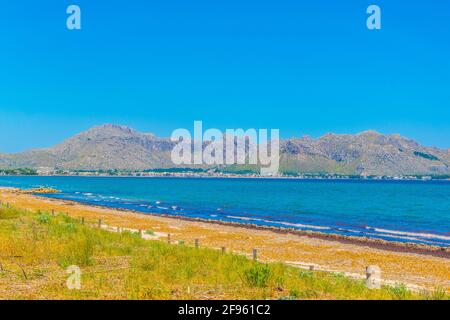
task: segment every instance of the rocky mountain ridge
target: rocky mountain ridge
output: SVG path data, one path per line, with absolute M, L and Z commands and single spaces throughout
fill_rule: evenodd
M 280 172 L 294 174 L 302 173 L 324 173 L 362 175 L 435 175 L 450 174 L 450 150 L 422 146 L 414 141 L 395 134 L 385 135 L 370 130 L 357 134 L 328 134 L 316 139 L 308 137 L 286 139 L 280 142 Z M 112 169 L 127 170 L 139 170 L 174 167 L 170 157 L 171 151 L 175 144 L 167 138 L 159 138 L 152 134 L 139 132 L 129 127 L 108 124 L 95 127 L 74 136 L 53 147 L 44 149 L 36 149 L 14 154 L 0 154 L 0 168 L 55 168 L 71 170 L 108 170 Z

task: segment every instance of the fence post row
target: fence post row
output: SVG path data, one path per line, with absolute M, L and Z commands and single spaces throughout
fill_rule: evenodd
M 381 269 L 377 266 L 371 265 L 366 268 L 366 286 L 371 289 L 375 289 L 380 288 L 381 284 Z M 258 257 L 258 252 L 255 247 L 252 251 L 252 256 L 254 261 L 257 261 Z M 3 205 L 7 207 L 5 208 L 10 208 L 10 203 L 6 202 L 6 203 L 0 200 L 0 206 Z M 199 248 L 200 244 L 198 238 L 194 240 L 195 248 Z M 171 241 L 171 236 L 170 232 L 167 236 L 167 241 L 170 245 Z M 309 270 L 312 271 L 316 270 L 315 265 L 309 265 Z M 140 237 L 143 238 L 143 230 L 139 228 L 138 232 Z M 221 249 L 221 253 L 224 254 L 226 253 L 226 247 L 222 246 Z M 85 225 L 85 217 L 80 217 L 81 224 Z M 102 219 L 98 219 L 98 227 L 101 228 L 102 226 Z M 51 215 L 55 217 L 55 210 L 51 208 Z M 119 234 L 123 229 L 116 227 Z M 68 212 L 66 212 L 66 216 L 70 216 Z

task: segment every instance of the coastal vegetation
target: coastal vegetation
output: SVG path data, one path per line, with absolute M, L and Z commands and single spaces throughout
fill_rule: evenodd
M 207 169 L 201 168 L 160 168 L 141 170 L 125 170 L 117 169 L 105 170 L 101 169 L 97 170 L 68 170 L 58 169 L 52 172 L 45 172 L 44 175 L 71 176 L 128 176 L 143 177 L 147 176 L 180 177 L 260 177 L 258 168 L 246 165 L 232 165 L 228 166 Z M 315 179 L 347 179 L 358 180 L 362 179 L 367 180 L 450 180 L 450 174 L 418 175 L 419 174 L 411 175 L 387 176 L 369 175 L 342 174 L 318 172 L 316 173 L 300 173 L 293 171 L 282 169 L 277 177 L 282 178 Z M 40 175 L 42 174 L 34 169 L 26 168 L 18 169 L 0 169 L 0 175 L 12 176 L 35 175 Z
M 15 168 L 11 169 L 0 169 L 0 175 L 35 175 L 37 174 L 37 170 L 36 169 L 28 168 Z
M 414 150 L 414 155 L 419 156 L 417 157 L 421 157 L 425 159 L 435 161 L 440 161 L 438 160 L 440 159 L 435 156 L 431 154 L 423 152 L 415 151 Z
M 52 188 L 46 187 L 36 187 L 38 188 L 33 188 L 20 191 L 25 194 L 47 194 L 58 193 L 61 191 Z
M 26 210 L 8 206 L 0 206 L 0 299 L 449 299 L 447 293 L 441 289 L 430 292 L 412 292 L 404 286 L 384 286 L 379 289 L 368 289 L 363 280 L 350 279 L 342 274 L 304 270 L 277 263 L 261 263 L 250 260 L 246 256 L 205 248 L 195 248 L 187 243 L 169 244 L 162 241 L 143 240 L 138 232 L 124 231 L 120 233 L 107 231 L 94 226 L 96 221 L 80 220 L 61 213 L 53 215 L 48 212 Z M 81 269 L 81 290 L 69 290 L 65 284 L 69 276 L 66 272 L 67 268 L 74 265 Z

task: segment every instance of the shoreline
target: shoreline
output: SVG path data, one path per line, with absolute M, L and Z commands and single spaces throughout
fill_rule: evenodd
M 448 247 L 432 246 L 406 242 L 389 241 L 365 237 L 355 237 L 336 234 L 328 234 L 317 231 L 299 230 L 287 228 L 268 226 L 262 226 L 253 224 L 232 222 L 208 219 L 183 217 L 161 214 L 155 214 L 151 213 L 148 215 L 157 215 L 162 217 L 194 222 L 201 222 L 224 226 L 228 226 L 253 230 L 269 231 L 280 234 L 288 234 L 319 239 L 328 240 L 351 244 L 361 245 L 383 250 L 430 255 L 450 259 L 450 248 Z M 113 208 L 116 210 L 127 212 L 131 212 L 139 214 L 147 214 L 138 211 Z M 102 206 L 97 206 L 100 208 L 106 208 Z
M 78 202 L 28 194 L 16 188 L 0 188 L 0 199 L 3 203 L 7 202 L 14 206 L 35 211 L 39 210 L 49 212 L 67 213 L 73 218 L 84 218 L 94 225 L 100 218 L 104 224 L 114 228 L 127 228 L 137 230 L 151 230 L 157 235 L 155 240 L 165 241 L 170 233 L 172 242 L 176 243 L 181 242 L 192 245 L 199 238 L 201 246 L 219 249 L 223 247 L 229 252 L 251 256 L 252 248 L 258 248 L 258 257 L 261 261 L 280 262 L 308 269 L 311 265 L 317 270 L 329 272 L 340 272 L 361 278 L 365 276 L 365 268 L 369 265 L 378 265 L 383 273 L 383 279 L 395 283 L 402 283 L 418 287 L 431 289 L 441 287 L 450 291 L 450 250 L 423 245 L 396 243 L 367 239 L 356 239 L 352 237 L 338 236 L 321 233 L 230 222 L 156 214 L 147 214 L 125 209 L 116 209 L 100 206 L 82 204 Z
M 75 177 L 98 178 L 164 178 L 187 179 L 251 179 L 284 180 L 295 180 L 306 181 L 310 180 L 315 181 L 362 181 L 366 182 L 370 181 L 381 182 L 419 182 L 423 183 L 430 182 L 450 182 L 450 178 L 446 178 L 440 179 L 441 178 L 421 179 L 406 178 L 378 177 L 372 178 L 356 177 L 358 178 L 344 177 L 340 178 L 334 177 L 309 177 L 287 176 L 266 176 L 226 175 L 174 175 L 172 174 L 166 175 L 97 175 L 92 174 L 90 175 L 46 174 L 38 175 L 0 175 L 0 177 Z
M 162 213 L 148 212 L 111 206 L 107 206 L 80 201 L 49 197 L 45 193 L 33 192 L 30 190 L 11 187 L 4 187 L 0 186 L 0 191 L 3 189 L 9 189 L 15 192 L 34 195 L 34 196 L 51 200 L 59 200 L 68 203 L 93 207 L 101 209 L 108 209 L 123 212 L 127 212 L 145 216 L 162 217 L 169 219 L 179 220 L 193 222 L 199 222 L 223 226 L 227 226 L 253 230 L 269 231 L 279 234 L 289 234 L 297 236 L 304 236 L 319 239 L 334 241 L 342 243 L 361 245 L 371 247 L 377 249 L 391 251 L 429 255 L 450 259 L 450 246 L 444 246 L 423 244 L 405 241 L 405 242 L 391 240 L 393 241 L 363 236 L 353 236 L 309 230 L 301 230 L 293 228 L 281 227 L 266 225 L 260 225 L 251 223 L 220 220 L 195 217 L 189 217 L 178 215 L 173 215 Z
M 300 237 L 309 237 L 318 239 L 334 241 L 346 244 L 360 245 L 382 250 L 406 253 L 412 253 L 435 256 L 450 259 L 450 247 L 437 246 L 407 242 L 391 241 L 380 239 L 365 237 L 349 236 L 330 233 L 324 233 L 319 231 L 303 230 L 271 226 L 266 226 L 242 222 L 236 222 L 201 218 L 187 217 L 183 216 L 157 213 L 145 212 L 129 209 L 97 205 L 85 202 L 72 200 L 63 199 L 48 197 L 43 194 L 33 194 L 34 196 L 52 200 L 59 200 L 69 203 L 93 207 L 101 209 L 108 209 L 122 212 L 155 217 L 161 217 L 169 219 L 193 222 L 198 222 L 221 226 L 226 226 L 240 228 L 250 230 L 254 230 L 267 231 L 279 234 L 288 234 Z

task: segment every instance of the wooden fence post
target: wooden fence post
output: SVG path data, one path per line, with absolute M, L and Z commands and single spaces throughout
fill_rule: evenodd
M 81 217 L 81 224 L 85 225 L 84 224 L 85 222 L 85 218 L 83 217 Z
M 143 237 L 143 233 L 141 229 L 139 229 L 139 235 L 141 239 Z
M 100 229 L 102 225 L 102 221 L 100 218 L 98 221 L 98 226 Z
M 256 261 L 257 261 L 257 249 L 253 249 L 253 260 Z
M 226 247 L 222 247 L 221 250 L 221 251 L 223 255 L 226 251 Z
M 195 239 L 195 248 L 199 248 L 199 239 Z
M 55 212 L 53 208 L 51 211 L 52 216 L 55 216 Z
M 167 236 L 167 240 L 170 245 L 171 242 L 171 234 L 168 234 Z

